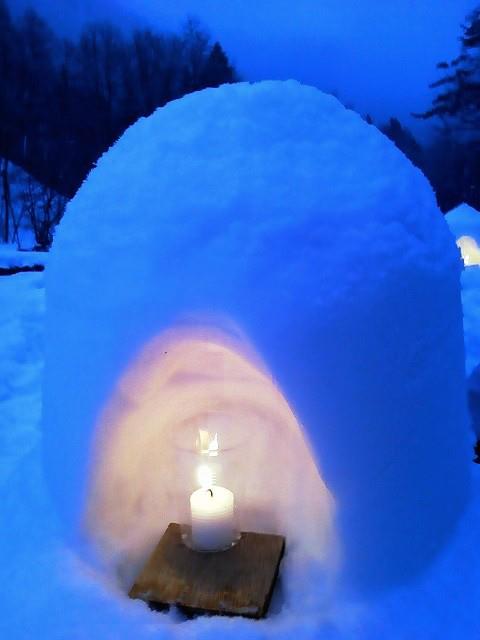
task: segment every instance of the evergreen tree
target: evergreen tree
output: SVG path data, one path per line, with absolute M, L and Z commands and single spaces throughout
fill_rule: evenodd
M 387 124 L 380 128 L 383 133 L 392 140 L 397 147 L 406 155 L 415 166 L 421 167 L 423 159 L 422 154 L 422 148 L 408 128 L 404 127 L 397 118 L 392 117 Z
M 435 117 L 440 118 L 445 128 L 449 127 L 476 137 L 480 137 L 480 6 L 468 16 L 461 38 L 461 51 L 459 56 L 450 62 L 440 62 L 436 68 L 446 72 L 444 76 L 429 86 L 434 89 L 441 89 L 434 99 L 431 108 L 418 116 L 424 119 Z
M 204 67 L 202 75 L 203 84 L 207 87 L 217 87 L 225 83 L 231 83 L 236 81 L 236 74 L 219 42 L 215 42 L 209 54 Z
M 457 140 L 455 136 L 449 130 L 440 130 L 426 148 L 424 156 L 425 162 L 422 168 L 424 172 L 429 179 L 436 193 L 438 203 L 441 210 L 446 213 L 463 202 L 468 202 L 475 206 L 475 180 L 472 170 L 471 154 L 468 145 Z
M 450 62 L 440 62 L 436 68 L 445 74 L 430 86 L 439 92 L 434 98 L 430 109 L 415 116 L 426 120 L 433 118 L 441 124 L 436 139 L 430 149 L 431 155 L 426 171 L 436 189 L 440 207 L 446 211 L 464 201 L 480 209 L 480 5 L 468 16 L 462 28 L 460 55 Z M 444 154 L 441 164 L 435 156 L 439 149 Z

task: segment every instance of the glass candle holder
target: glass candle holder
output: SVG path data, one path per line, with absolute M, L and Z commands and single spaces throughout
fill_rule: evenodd
M 180 525 L 182 540 L 189 547 L 197 551 L 208 552 L 218 552 L 232 547 L 240 538 L 239 519 L 244 491 L 241 476 L 238 472 L 240 456 L 245 445 L 241 432 L 236 431 L 233 419 L 226 414 L 217 412 L 182 424 L 175 433 L 174 440 L 177 472 L 175 480 L 176 488 L 177 517 Z

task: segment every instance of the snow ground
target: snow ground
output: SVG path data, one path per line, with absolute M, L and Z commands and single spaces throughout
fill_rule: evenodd
M 0 352 L 0 483 L 3 484 L 10 476 L 18 460 L 38 443 L 40 435 L 38 425 L 41 397 L 40 385 L 42 362 L 42 321 L 44 310 L 43 273 L 21 273 L 14 277 L 2 277 L 0 281 L 0 325 L 1 329 Z M 10 260 L 0 260 L 1 266 L 10 266 Z M 5 256 L 0 252 L 0 258 Z
M 185 640 L 210 637 L 255 639 L 300 637 L 309 638 L 412 640 L 476 640 L 478 636 L 478 604 L 480 596 L 480 558 L 477 547 L 480 530 L 480 467 L 472 464 L 473 496 L 453 542 L 420 582 L 369 603 L 339 602 L 326 612 L 306 603 L 303 614 L 282 610 L 261 623 L 238 619 L 208 618 L 185 622 L 175 611 L 168 614 L 151 613 L 141 602 L 128 600 L 81 563 L 61 540 L 61 532 L 45 488 L 41 470 L 40 395 L 42 368 L 42 319 L 44 310 L 43 273 L 22 273 L 0 279 L 0 453 L 1 539 L 0 543 L 2 588 L 0 624 L 0 637 L 10 640 L 103 639 L 181 638 Z M 463 276 L 467 362 L 471 368 L 480 361 L 480 323 L 474 319 L 480 317 L 480 268 L 470 268 Z
M 45 265 L 48 259 L 48 252 L 32 251 L 18 251 L 16 246 L 11 244 L 0 244 L 0 266 L 5 267 L 20 267 L 38 265 Z
M 480 266 L 473 266 L 465 269 L 462 275 L 462 295 L 464 319 L 464 325 L 466 356 L 466 368 L 467 376 L 470 376 L 473 371 L 480 363 L 480 330 L 479 326 L 480 322 Z

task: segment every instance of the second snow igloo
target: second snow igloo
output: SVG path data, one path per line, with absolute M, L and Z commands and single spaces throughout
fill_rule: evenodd
M 467 502 L 469 484 L 459 260 L 457 250 L 425 177 L 374 127 L 321 91 L 291 81 L 231 85 L 192 94 L 173 102 L 132 126 L 100 160 L 70 204 L 56 234 L 47 273 L 47 346 L 44 399 L 44 443 L 46 476 L 70 536 L 78 540 L 87 520 L 89 534 L 121 547 L 123 537 L 140 554 L 172 516 L 159 498 L 165 477 L 174 473 L 166 455 L 167 435 L 182 421 L 238 397 L 235 420 L 257 420 L 257 429 L 269 429 L 263 441 L 263 476 L 274 478 L 262 496 L 275 515 L 260 526 L 286 532 L 294 548 L 319 559 L 335 553 L 332 530 L 334 504 L 344 580 L 361 590 L 382 589 L 411 580 L 425 570 L 449 540 Z M 223 353 L 222 365 L 215 364 L 214 354 Z

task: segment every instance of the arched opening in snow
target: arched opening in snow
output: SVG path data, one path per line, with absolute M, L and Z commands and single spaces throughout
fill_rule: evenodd
M 299 551 L 301 556 L 317 560 L 331 571 L 335 564 L 335 544 L 333 528 L 333 499 L 322 479 L 302 430 L 286 399 L 261 361 L 245 340 L 205 327 L 179 327 L 164 332 L 150 341 L 121 377 L 100 418 L 94 440 L 86 514 L 86 529 L 103 557 L 122 573 L 126 583 L 154 546 L 169 523 L 176 520 L 177 506 L 175 449 L 172 444 L 177 431 L 186 423 L 207 421 L 210 412 L 222 412 L 248 441 L 248 453 L 239 460 L 235 472 L 242 475 L 245 508 L 241 512 L 240 529 L 281 534 L 287 537 L 288 549 Z

